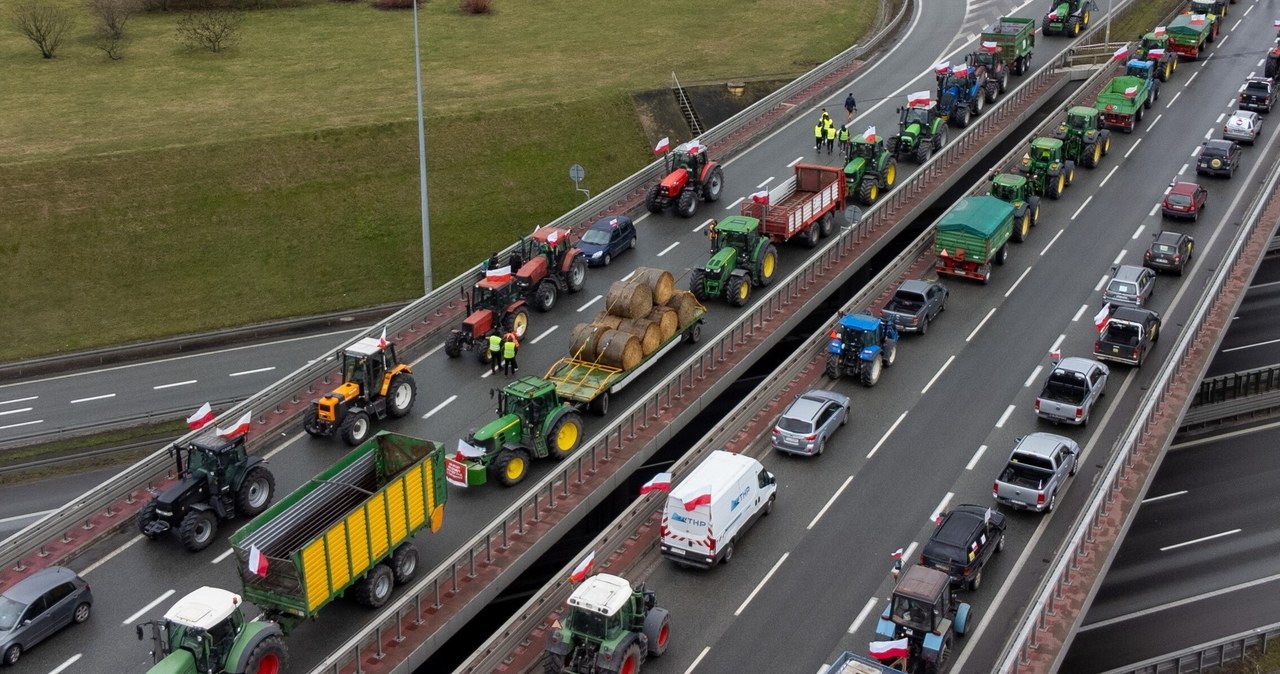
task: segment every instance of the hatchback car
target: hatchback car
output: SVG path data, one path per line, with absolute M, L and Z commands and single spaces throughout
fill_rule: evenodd
M 637 239 L 636 227 L 628 216 L 615 215 L 603 218 L 597 221 L 585 232 L 577 246 L 584 254 L 590 266 L 607 266 L 619 254 L 635 247 Z
M 24 653 L 45 639 L 72 623 L 80 624 L 88 620 L 93 600 L 88 584 L 73 571 L 65 567 L 53 566 L 39 571 L 18 582 L 0 594 L 0 664 L 15 665 Z
M 772 432 L 772 445 L 775 450 L 786 453 L 805 455 L 821 455 L 828 440 L 838 427 L 847 423 L 850 411 L 850 399 L 841 393 L 825 390 L 815 389 L 798 396 L 781 415 Z
M 1170 271 L 1181 277 L 1186 266 L 1190 263 L 1194 248 L 1194 238 L 1184 233 L 1166 230 L 1157 233 L 1150 247 L 1144 254 L 1144 266 L 1156 271 Z
M 1113 278 L 1108 282 L 1103 294 L 1104 301 L 1115 305 L 1144 306 L 1153 294 L 1155 281 L 1155 272 L 1149 268 L 1130 265 L 1121 265 L 1114 269 Z
M 1261 131 L 1263 118 L 1256 112 L 1245 110 L 1237 110 L 1225 121 L 1222 132 L 1224 139 L 1247 143 L 1252 146 L 1256 141 Z
M 1163 216 L 1171 218 L 1188 218 L 1194 221 L 1198 220 L 1199 213 L 1204 209 L 1207 203 L 1207 189 L 1197 183 L 1180 181 L 1175 183 L 1164 197 L 1161 208 Z
M 1212 139 L 1202 142 L 1196 168 L 1198 174 L 1225 175 L 1229 178 L 1233 176 L 1239 165 L 1240 155 L 1240 147 L 1235 141 L 1218 139 Z

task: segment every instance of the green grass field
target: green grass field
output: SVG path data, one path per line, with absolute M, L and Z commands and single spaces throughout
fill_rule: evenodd
M 174 15 L 140 15 L 128 28 L 134 39 L 123 60 L 113 63 L 92 47 L 90 17 L 75 0 L 53 0 L 78 12 L 78 25 L 52 62 L 5 25 L 0 32 L 0 65 L 7 94 L 0 98 L 0 259 L 11 278 L 0 301 L 0 320 L 11 333 L 0 349 L 0 361 L 420 296 L 421 277 L 411 14 L 321 1 L 248 14 L 240 46 L 221 55 L 189 51 L 178 45 Z M 582 200 L 565 173 L 574 161 L 587 167 L 585 186 L 597 192 L 649 162 L 649 145 L 635 117 L 628 93 L 667 85 L 674 69 L 684 82 L 803 72 L 857 40 L 874 17 L 875 4 L 817 0 L 595 2 L 495 0 L 496 13 L 486 17 L 460 15 L 454 2 L 435 0 L 422 7 L 434 276 L 442 281 Z

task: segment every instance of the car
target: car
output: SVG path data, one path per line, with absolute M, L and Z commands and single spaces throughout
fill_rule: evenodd
M 1238 108 L 1269 112 L 1273 109 L 1277 97 L 1275 84 L 1271 78 L 1263 77 L 1249 77 L 1242 88 L 1238 97 Z
M 589 266 L 608 266 L 615 257 L 636 246 L 637 238 L 636 228 L 629 217 L 622 215 L 611 215 L 597 220 L 583 235 L 577 246 L 583 253 L 587 260 Z
M 779 452 L 809 456 L 822 454 L 829 439 L 837 428 L 847 423 L 851 406 L 849 397 L 837 392 L 819 389 L 814 389 L 796 397 L 779 418 L 772 432 L 772 447 Z
M 1162 216 L 1172 218 L 1188 218 L 1197 222 L 1200 213 L 1205 207 L 1207 203 L 1207 189 L 1197 183 L 1191 182 L 1179 181 L 1172 185 L 1162 202 Z
M 1144 266 L 1155 271 L 1171 271 L 1180 277 L 1191 260 L 1194 249 L 1194 239 L 1185 233 L 1165 230 L 1154 235 L 1154 240 L 1144 255 Z
M 1082 426 L 1087 425 L 1092 408 L 1104 394 L 1109 376 L 1109 367 L 1095 360 L 1079 357 L 1067 357 L 1059 362 L 1050 373 L 1040 393 L 1033 404 L 1036 417 L 1055 423 L 1063 423 Z
M 945 308 L 945 304 L 949 296 L 949 290 L 946 285 L 938 281 L 910 279 L 902 282 L 882 311 L 882 317 L 887 321 L 891 319 L 900 332 L 915 332 L 922 335 L 926 333 L 930 324 Z
M 1113 305 L 1124 305 L 1142 307 L 1148 302 L 1153 293 L 1156 275 L 1154 271 L 1146 267 L 1129 265 L 1120 265 L 1114 269 L 1113 277 L 1108 283 L 1103 293 L 1104 301 Z
M 1136 307 L 1120 306 L 1113 309 L 1102 326 L 1094 343 L 1093 353 L 1096 358 L 1140 367 L 1153 348 L 1158 339 L 1162 321 L 1158 313 L 1150 310 Z
M 1224 122 L 1223 131 L 1223 139 L 1244 142 L 1253 145 L 1260 134 L 1263 120 L 1257 112 L 1246 110 L 1237 110 Z
M 1197 174 L 1220 175 L 1225 175 L 1229 178 L 1233 176 L 1239 165 L 1240 155 L 1239 145 L 1235 141 L 1219 139 L 1213 139 L 1202 142 L 1196 168 Z
M 93 600 L 89 585 L 71 569 L 59 566 L 51 566 L 36 572 L 17 582 L 0 594 L 0 664 L 15 665 L 23 654 L 42 641 L 69 625 L 85 623 L 90 616 Z
M 993 496 L 998 503 L 1017 509 L 1032 510 L 1036 512 L 1052 512 L 1055 506 L 1058 493 L 1078 470 L 1080 448 L 1075 441 L 1063 436 L 1044 432 L 1035 432 L 1018 439 L 1007 464 L 993 484 Z
M 957 506 L 943 516 L 923 548 L 919 560 L 919 564 L 948 573 L 952 585 L 977 590 L 981 585 L 983 569 L 993 555 L 1004 548 L 1007 523 L 1005 515 L 991 507 L 967 504 Z

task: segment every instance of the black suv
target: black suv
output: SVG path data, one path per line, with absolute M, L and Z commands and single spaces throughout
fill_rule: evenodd
M 1197 174 L 1225 175 L 1229 178 L 1234 175 L 1239 163 L 1240 155 L 1239 145 L 1235 141 L 1212 139 L 1202 143 L 1196 169 Z
M 948 573 L 952 584 L 974 590 L 978 589 L 981 584 L 983 568 L 995 552 L 1002 551 L 1005 542 L 1006 518 L 1002 513 L 986 506 L 972 505 L 958 505 L 944 516 L 923 549 L 918 563 Z
M 1261 78 L 1253 77 L 1247 79 L 1245 85 L 1238 98 L 1238 108 L 1245 110 L 1254 110 L 1262 112 L 1270 112 L 1276 103 L 1276 86 L 1270 78 Z
M 1165 230 L 1156 234 L 1153 242 L 1144 255 L 1144 266 L 1156 271 L 1170 271 L 1181 277 L 1186 266 L 1190 263 L 1194 247 L 1194 239 L 1185 233 Z

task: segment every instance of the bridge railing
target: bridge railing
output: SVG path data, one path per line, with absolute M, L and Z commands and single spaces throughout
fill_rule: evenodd
M 1154 658 L 1132 665 L 1108 671 L 1104 674 L 1196 674 L 1207 671 L 1220 671 L 1223 666 L 1233 663 L 1246 663 L 1250 658 L 1267 653 L 1271 642 L 1280 638 L 1280 622 L 1185 649 L 1179 652 Z

